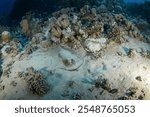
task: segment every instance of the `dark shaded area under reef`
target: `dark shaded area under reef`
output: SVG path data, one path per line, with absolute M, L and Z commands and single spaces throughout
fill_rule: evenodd
M 150 1 L 146 1 L 142 4 L 134 3 L 127 4 L 127 10 L 129 14 L 134 16 L 137 17 L 145 19 L 150 23 Z
M 77 11 L 78 10 L 86 4 L 92 7 L 96 6 L 100 6 L 103 5 L 107 7 L 107 10 L 111 11 L 109 12 L 119 13 L 117 14 L 121 13 L 128 14 L 133 17 L 138 17 L 143 19 L 150 23 L 150 1 L 146 1 L 143 3 L 124 3 L 124 0 L 37 0 L 16 0 L 13 5 L 12 10 L 7 16 L 0 16 L 0 24 L 15 25 L 13 24 L 19 23 L 23 16 L 24 16 L 29 12 L 36 14 L 36 17 L 41 18 L 45 18 L 51 15 L 51 13 L 52 13 L 59 10 L 63 8 L 71 7 L 75 7 Z
M 59 10 L 63 8 L 71 7 L 75 7 L 78 10 L 85 5 L 94 6 L 99 6 L 103 4 L 108 8 L 108 10 L 112 11 L 113 10 L 118 11 L 122 11 L 121 6 L 122 4 L 123 6 L 123 0 L 38 0 L 38 3 L 37 0 L 16 0 L 15 2 L 12 10 L 8 17 L 8 22 L 9 24 L 11 20 L 19 20 L 28 12 L 37 12 L 37 14 L 50 14 L 55 11 Z

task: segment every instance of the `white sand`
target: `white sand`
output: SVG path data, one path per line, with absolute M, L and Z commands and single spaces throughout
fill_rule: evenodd
M 1 78 L 2 82 L 0 85 L 1 87 L 4 86 L 5 88 L 0 90 L 0 99 L 74 99 L 78 93 L 81 97 L 81 99 L 117 99 L 120 97 L 125 95 L 126 90 L 132 87 L 136 87 L 137 89 L 135 96 L 130 99 L 137 99 L 140 94 L 142 89 L 145 94 L 144 99 L 150 99 L 150 59 L 142 57 L 139 52 L 142 50 L 139 48 L 144 48 L 144 50 L 150 50 L 150 45 L 146 43 L 138 41 L 134 39 L 129 39 L 130 41 L 121 45 L 109 45 L 102 54 L 102 58 L 94 59 L 87 55 L 86 56 L 82 55 L 82 52 L 66 49 L 61 47 L 53 48 L 46 49 L 40 48 L 22 60 L 19 61 L 18 58 L 19 55 L 14 58 L 8 57 L 4 60 L 3 65 L 7 64 L 11 61 L 16 61 L 10 66 L 10 71 L 9 78 L 6 78 L 3 74 Z M 30 67 L 32 67 L 36 70 L 40 70 L 46 76 L 48 81 L 50 85 L 50 91 L 46 95 L 42 96 L 37 96 L 30 93 L 28 89 L 27 85 L 25 81 L 17 77 L 17 73 L 25 70 Z M 98 76 L 102 76 L 103 78 L 107 79 L 110 85 L 111 89 L 118 89 L 118 93 L 112 94 L 107 91 L 100 88 L 93 88 L 96 80 Z M 135 48 L 137 51 L 136 56 L 130 59 L 127 55 L 126 50 L 130 48 Z M 61 59 L 73 60 L 73 59 L 75 63 L 70 66 L 65 66 Z M 74 86 L 70 87 L 66 84 L 70 81 L 74 81 L 73 85 Z M 142 81 L 139 81 L 134 78 L 141 75 Z M 16 86 L 9 85 L 13 81 L 17 82 Z M 122 52 L 123 56 L 119 56 L 116 52 Z M 90 92 L 89 89 L 94 89 Z

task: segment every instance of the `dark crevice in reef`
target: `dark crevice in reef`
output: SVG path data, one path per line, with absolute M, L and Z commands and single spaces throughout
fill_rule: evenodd
M 3 60 L 1 56 L 1 52 L 0 54 L 0 78 L 1 78 L 3 71 L 2 66 Z M 0 44 L 0 49 L 1 51 L 2 47 Z
M 2 59 L 0 59 L 0 77 L 1 77 L 3 72 L 2 68 L 1 64 L 2 66 Z

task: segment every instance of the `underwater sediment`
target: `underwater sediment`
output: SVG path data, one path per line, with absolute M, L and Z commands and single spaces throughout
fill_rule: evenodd
M 123 100 L 138 99 L 150 99 L 150 30 L 148 21 L 145 19 L 129 16 L 123 8 L 122 9 L 123 3 L 118 1 L 119 4 L 106 4 L 100 1 L 99 5 L 95 6 L 84 4 L 77 9 L 76 7 L 69 7 L 58 10 L 43 18 L 41 13 L 41 17 L 36 17 L 36 12 L 29 12 L 24 15 L 21 20 L 15 28 L 11 29 L 1 26 L 0 30 L 1 32 L 1 62 L 0 95 L 0 99 L 69 99 L 73 100 L 88 99 L 98 100 L 103 99 L 119 99 Z

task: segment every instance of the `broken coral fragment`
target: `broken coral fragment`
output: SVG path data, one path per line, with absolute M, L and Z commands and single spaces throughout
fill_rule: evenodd
M 32 67 L 28 68 L 27 67 L 27 72 L 22 72 L 20 76 L 26 81 L 27 85 L 27 87 L 31 93 L 39 96 L 43 96 L 43 95 L 47 94 L 50 89 L 50 87 L 46 79 L 43 74 L 39 71 L 34 70 L 34 68 Z
M 28 35 L 30 33 L 29 26 L 29 21 L 27 19 L 23 19 L 20 23 L 21 29 L 22 27 L 22 32 Z
M 93 52 L 100 51 L 104 46 L 105 48 L 106 44 L 107 39 L 105 38 L 93 39 L 95 38 L 89 38 L 88 40 L 87 38 L 84 44 L 87 50 L 88 51 Z
M 10 32 L 6 31 L 3 31 L 5 32 L 2 32 L 1 37 L 3 42 L 7 42 L 6 43 L 10 41 L 11 40 L 11 36 Z

